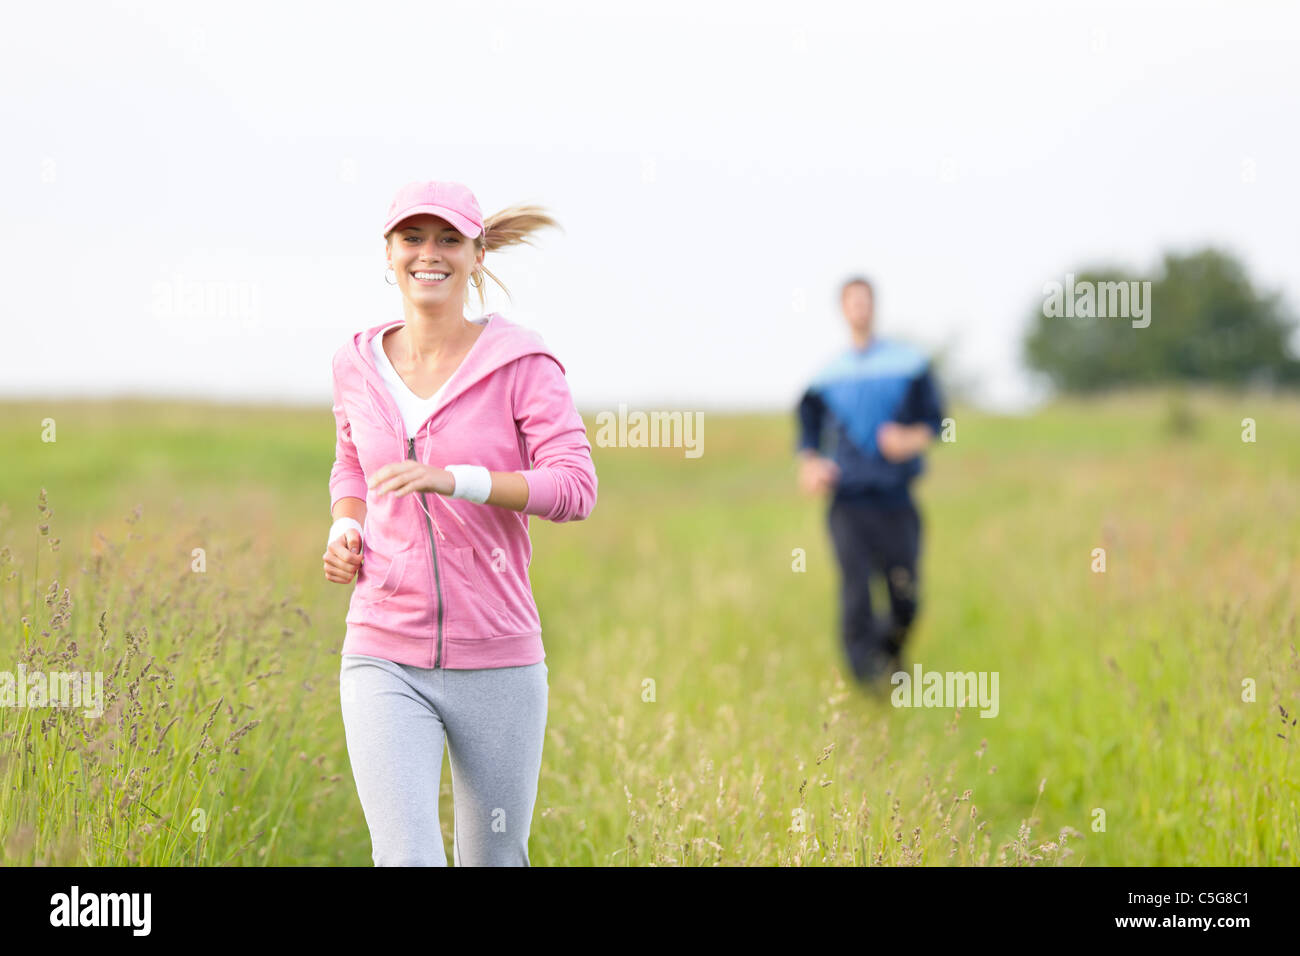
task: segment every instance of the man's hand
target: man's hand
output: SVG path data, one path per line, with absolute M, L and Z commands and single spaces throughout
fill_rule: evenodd
M 933 437 L 933 433 L 927 424 L 903 425 L 896 422 L 884 422 L 878 428 L 876 434 L 876 444 L 882 455 L 887 460 L 897 464 L 906 461 L 923 452 Z
M 801 489 L 806 493 L 812 495 L 824 493 L 832 489 L 839 480 L 840 470 L 833 460 L 807 451 L 801 455 L 799 470 L 799 481 Z
M 367 479 L 367 484 L 379 494 L 394 493 L 399 497 L 412 492 L 433 492 L 444 495 L 451 495 L 455 489 L 455 478 L 449 471 L 407 459 L 383 466 Z

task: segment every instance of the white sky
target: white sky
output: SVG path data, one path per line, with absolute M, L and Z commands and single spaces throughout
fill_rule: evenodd
M 330 355 L 357 329 L 402 318 L 399 291 L 385 284 L 381 224 L 395 189 L 411 179 L 456 179 L 472 186 L 486 214 L 522 200 L 546 205 L 566 229 L 487 258 L 515 295 L 513 306 L 497 291 L 488 306 L 538 330 L 564 363 L 579 408 L 792 408 L 809 376 L 848 340 L 836 293 L 844 275 L 865 271 L 878 285 L 877 332 L 934 347 L 953 344 L 961 372 L 978 379 L 985 404 L 1014 408 L 1036 394 L 1019 364 L 1021 334 L 1046 282 L 1089 264 L 1148 270 L 1163 250 L 1214 242 L 1242 257 L 1255 281 L 1300 307 L 1300 125 L 1296 3 L 1046 3 L 549 2 L 542 4 L 131 3 L 9 6 L 0 40 L 0 264 L 6 337 L 0 392 L 9 396 L 135 393 L 330 403 Z

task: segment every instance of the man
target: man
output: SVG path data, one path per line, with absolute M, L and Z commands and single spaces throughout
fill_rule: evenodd
M 827 520 L 841 570 L 841 626 L 844 649 L 855 678 L 867 684 L 902 668 L 901 651 L 919 604 L 918 564 L 922 521 L 910 494 L 910 482 L 924 470 L 921 454 L 942 428 L 942 401 L 927 357 L 915 347 L 872 335 L 874 291 L 868 279 L 853 276 L 841 288 L 841 306 L 851 332 L 852 346 L 833 359 L 806 390 L 798 405 L 800 486 L 811 495 L 834 490 Z M 872 574 L 883 574 L 890 601 L 890 618 L 878 621 L 873 613 L 869 584 Z M 829 456 L 820 454 L 827 444 Z

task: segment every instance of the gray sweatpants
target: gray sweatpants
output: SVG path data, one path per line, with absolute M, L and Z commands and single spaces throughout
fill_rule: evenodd
M 340 671 L 340 693 L 347 748 L 360 800 L 371 836 L 375 866 L 447 866 L 439 818 L 439 788 L 445 738 L 449 752 L 453 795 L 453 851 L 455 866 L 529 866 L 528 841 L 538 782 L 549 695 L 548 670 L 544 661 L 524 666 L 465 670 L 420 668 L 366 655 L 343 654 Z

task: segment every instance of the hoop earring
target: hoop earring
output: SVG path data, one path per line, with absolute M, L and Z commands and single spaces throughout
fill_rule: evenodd
M 483 275 L 481 271 L 472 272 L 469 282 L 476 289 L 481 287 L 483 282 Z M 477 276 L 478 281 L 474 281 Z
M 394 270 L 393 281 L 389 282 L 386 272 L 392 271 L 392 267 L 390 266 L 385 269 L 385 283 L 392 285 L 397 285 L 395 274 Z

